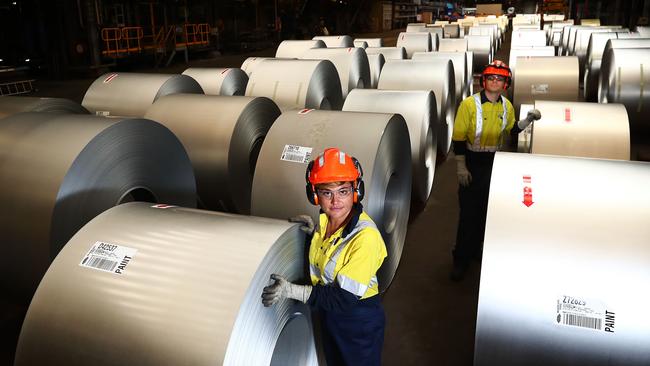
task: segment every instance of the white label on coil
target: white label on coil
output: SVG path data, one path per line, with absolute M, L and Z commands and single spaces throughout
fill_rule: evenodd
M 556 317 L 555 322 L 562 326 L 578 327 L 614 333 L 615 327 L 615 313 L 606 307 L 601 301 L 588 298 L 565 295 L 559 295 L 556 300 Z
M 136 253 L 137 249 L 119 245 L 98 241 L 97 241 L 87 253 L 79 264 L 80 266 L 121 275 L 123 274 L 129 264 L 132 260 Z
M 106 117 L 110 115 L 110 111 L 96 111 L 95 114 L 97 116 L 101 116 Z
M 549 92 L 549 85 L 547 84 L 532 84 L 531 87 L 531 94 L 535 95 L 536 94 L 548 94 Z
M 311 159 L 312 151 L 312 147 L 304 147 L 296 145 L 285 145 L 281 156 L 281 160 L 294 162 L 301 163 L 308 163 Z

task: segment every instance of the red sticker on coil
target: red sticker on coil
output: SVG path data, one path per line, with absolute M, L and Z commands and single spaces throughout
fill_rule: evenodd
M 118 76 L 118 74 L 116 73 L 112 73 L 114 74 L 111 74 L 104 79 L 103 83 L 108 83 L 110 82 Z
M 565 122 L 571 122 L 571 112 L 570 108 L 565 108 Z
M 314 110 L 315 109 L 303 109 L 297 113 L 300 115 L 303 115 L 308 113 Z
M 532 206 L 534 202 L 533 203 L 532 181 L 532 177 L 529 175 L 524 175 L 523 178 L 523 185 L 524 183 L 523 192 L 523 199 L 522 203 L 526 206 L 528 207 Z

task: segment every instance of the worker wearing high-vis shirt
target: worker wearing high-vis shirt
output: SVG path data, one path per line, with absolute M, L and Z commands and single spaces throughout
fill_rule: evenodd
M 308 201 L 321 208 L 318 225 L 315 229 L 311 218 L 305 214 L 291 219 L 304 224 L 302 230 L 312 236 L 309 252 L 310 285 L 300 285 L 289 282 L 282 276 L 274 273 L 271 277 L 275 282 L 263 290 L 262 301 L 265 306 L 270 306 L 285 298 L 289 298 L 304 302 L 318 310 L 321 320 L 323 346 L 328 365 L 380 365 L 384 335 L 385 319 L 383 307 L 380 301 L 377 272 L 387 255 L 386 246 L 378 229 L 370 217 L 364 212 L 361 204 L 364 194 L 363 172 L 360 163 L 354 158 L 335 148 L 329 148 L 308 165 L 306 176 L 306 189 Z
M 472 258 L 480 258 L 485 229 L 488 200 L 492 168 L 495 152 L 500 149 L 506 135 L 512 132 L 519 133 L 535 120 L 541 119 L 541 113 L 536 109 L 528 112 L 526 118 L 515 123 L 515 112 L 511 102 L 500 94 L 510 86 L 512 75 L 509 67 L 501 61 L 496 60 L 485 67 L 481 77 L 482 91 L 462 100 L 456 115 L 453 134 L 453 141 L 459 185 L 459 194 L 460 214 L 455 247 L 453 251 L 453 268 L 450 275 L 451 279 L 457 281 L 463 278 Z

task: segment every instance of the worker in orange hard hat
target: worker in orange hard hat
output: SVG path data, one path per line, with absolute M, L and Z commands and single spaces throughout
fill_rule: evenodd
M 457 281 L 463 278 L 472 258 L 481 257 L 493 160 L 496 151 L 500 149 L 505 136 L 512 131 L 518 134 L 534 121 L 541 119 L 541 113 L 536 109 L 529 111 L 526 117 L 515 124 L 515 112 L 511 102 L 501 95 L 511 84 L 512 76 L 510 68 L 502 61 L 496 60 L 484 68 L 481 78 L 482 91 L 462 100 L 456 115 L 453 134 L 453 141 L 459 186 L 460 215 L 455 246 L 453 253 L 453 268 L 450 275 L 451 279 Z
M 299 285 L 290 282 L 280 275 L 272 274 L 274 283 L 263 290 L 262 301 L 265 306 L 270 306 L 285 298 L 296 299 L 317 308 L 321 318 L 325 356 L 329 365 L 380 365 L 384 334 L 385 320 L 383 307 L 380 301 L 377 272 L 387 255 L 386 246 L 378 229 L 370 217 L 364 212 L 361 204 L 364 194 L 363 172 L 360 163 L 353 157 L 335 148 L 329 148 L 306 166 L 306 197 L 312 204 L 321 206 L 321 213 L 316 228 L 310 216 L 302 215 L 291 220 L 304 223 L 302 230 L 312 236 L 309 252 L 310 285 Z

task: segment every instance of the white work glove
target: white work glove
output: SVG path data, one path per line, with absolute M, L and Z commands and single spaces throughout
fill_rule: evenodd
M 466 164 L 465 155 L 456 155 L 455 158 L 457 165 L 457 173 L 459 184 L 464 187 L 467 187 L 470 183 L 472 179 L 471 174 L 467 168 Z
M 303 215 L 299 215 L 289 218 L 289 222 L 296 223 L 301 223 L 300 230 L 302 231 L 309 236 L 312 236 L 314 232 L 315 228 L 315 226 L 312 218 L 310 215 L 302 214 Z
M 529 111 L 528 112 L 526 118 L 522 119 L 523 120 L 518 121 L 518 127 L 522 130 L 524 130 L 529 125 L 533 122 L 540 119 L 541 117 L 541 113 L 538 109 L 534 109 Z
M 312 291 L 312 286 L 306 285 L 300 285 L 294 284 L 286 280 L 286 278 L 278 274 L 273 274 L 269 277 L 276 282 L 270 286 L 264 287 L 262 295 L 262 302 L 265 307 L 269 307 L 285 298 L 289 298 L 306 303 Z

